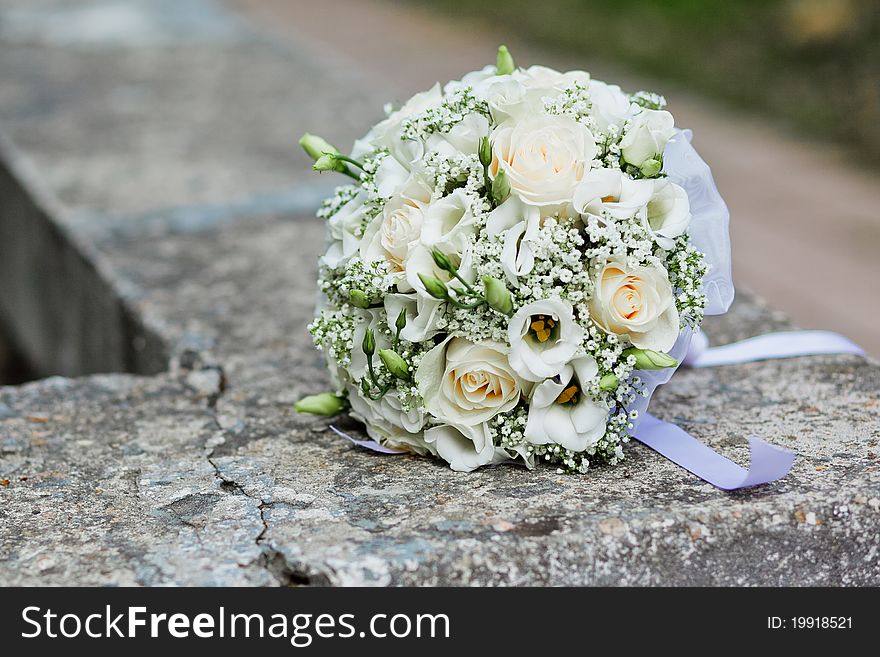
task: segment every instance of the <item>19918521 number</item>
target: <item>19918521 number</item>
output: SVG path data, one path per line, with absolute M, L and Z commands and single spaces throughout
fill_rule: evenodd
M 795 616 L 786 618 L 775 616 L 771 616 L 767 618 L 767 629 L 852 629 L 852 617 L 834 616 L 829 617 L 823 616 Z

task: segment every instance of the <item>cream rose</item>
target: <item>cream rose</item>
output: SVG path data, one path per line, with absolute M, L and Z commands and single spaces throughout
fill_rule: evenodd
M 544 299 L 524 305 L 514 314 L 509 323 L 508 340 L 511 346 L 509 359 L 511 366 L 518 375 L 528 381 L 536 382 L 559 374 L 581 345 L 584 335 L 583 329 L 574 319 L 571 304 L 566 301 L 558 299 Z
M 511 410 L 519 402 L 523 384 L 509 364 L 505 345 L 493 342 L 473 343 L 463 338 L 453 338 L 449 337 L 424 355 L 414 377 L 428 412 L 440 421 L 461 426 L 475 426 L 501 413 Z
M 634 346 L 668 353 L 679 335 L 679 317 L 674 301 L 673 291 L 666 272 L 662 267 L 630 267 L 620 259 L 613 259 L 606 262 L 602 268 L 589 306 L 592 319 L 607 332 L 628 337 Z
M 641 166 L 648 160 L 662 156 L 665 146 L 674 133 L 674 120 L 672 114 L 664 110 L 656 110 L 644 109 L 633 117 L 620 143 L 621 155 L 626 162 L 637 167 Z
M 400 272 L 404 270 L 404 263 L 409 255 L 412 246 L 420 240 L 425 210 L 430 200 L 430 190 L 423 184 L 411 177 L 403 186 L 401 193 L 390 198 L 383 208 L 382 213 L 372 220 L 365 231 L 361 247 L 361 256 L 364 261 L 386 260 L 391 265 L 391 271 Z
M 592 134 L 587 128 L 570 117 L 537 114 L 504 122 L 495 129 L 491 137 L 493 144 L 493 160 L 490 166 L 490 174 L 494 179 L 501 170 L 506 173 L 512 190 L 523 202 L 550 210 L 570 204 L 575 189 L 589 169 L 597 153 L 597 148 Z

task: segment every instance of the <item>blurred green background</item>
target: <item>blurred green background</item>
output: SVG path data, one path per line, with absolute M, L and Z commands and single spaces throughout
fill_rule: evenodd
M 412 4 L 425 6 L 457 16 L 482 18 L 503 30 L 547 48 L 611 60 L 655 77 L 685 84 L 696 92 L 726 101 L 736 107 L 751 108 L 777 118 L 810 137 L 844 143 L 852 149 L 854 158 L 880 166 L 880 0 L 495 0 L 465 1 L 407 0 Z

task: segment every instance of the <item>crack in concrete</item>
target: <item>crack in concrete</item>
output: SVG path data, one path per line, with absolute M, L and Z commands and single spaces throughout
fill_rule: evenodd
M 274 503 L 249 492 L 244 485 L 227 475 L 214 460 L 215 448 L 205 444 L 206 459 L 213 469 L 215 478 L 219 480 L 221 492 L 244 496 L 256 502 L 262 527 L 253 542 L 260 548 L 260 556 L 240 567 L 244 568 L 256 566 L 265 570 L 276 580 L 279 586 L 308 586 L 316 583 L 330 584 L 326 577 L 321 577 L 321 582 L 316 582 L 314 576 L 309 574 L 310 568 L 297 564 L 291 563 L 285 554 L 270 543 L 266 537 L 269 530 L 269 523 L 265 509 L 271 509 Z M 217 363 L 201 368 L 218 370 L 219 376 L 219 383 L 215 391 L 204 397 L 211 419 L 217 431 L 226 436 L 227 432 L 221 425 L 217 417 L 217 404 L 227 390 L 227 381 L 223 367 Z

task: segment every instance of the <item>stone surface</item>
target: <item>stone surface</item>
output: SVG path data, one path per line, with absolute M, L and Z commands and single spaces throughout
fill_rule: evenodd
M 793 473 L 775 484 L 737 493 L 722 493 L 638 444 L 630 446 L 626 463 L 580 476 L 559 475 L 551 468 L 498 467 L 464 475 L 428 459 L 382 456 L 355 448 L 328 431 L 328 421 L 296 415 L 294 400 L 327 387 L 326 375 L 305 331 L 315 302 L 314 277 L 324 227 L 305 212 L 317 190 L 289 184 L 306 171 L 278 142 L 277 128 L 291 123 L 280 115 L 303 96 L 296 119 L 335 125 L 340 137 L 359 132 L 372 115 L 326 113 L 347 99 L 379 107 L 362 94 L 366 85 L 331 64 L 256 36 L 207 0 L 175 2 L 211 19 L 193 29 L 186 12 L 165 16 L 166 3 L 120 2 L 2 2 L 4 13 L 0 74 L 13 83 L 0 88 L 0 123 L 16 142 L 4 150 L 7 189 L 16 189 L 21 207 L 96 276 L 81 289 L 97 290 L 154 333 L 164 356 L 161 372 L 148 376 L 121 360 L 122 373 L 48 379 L 0 390 L 0 581 L 7 585 L 36 584 L 250 585 L 359 584 L 880 584 L 880 366 L 857 357 L 817 357 L 681 372 L 657 394 L 651 409 L 742 464 L 747 457 L 746 435 L 756 434 L 799 453 Z M 716 344 L 789 326 L 785 318 L 744 293 L 728 316 L 707 321 L 707 330 Z M 93 31 L 73 36 L 46 19 L 64 3 L 66 20 L 93 26 Z M 131 83 L 157 102 L 105 103 Z M 0 194 L 0 226 L 10 227 L 8 195 Z M 104 330 L 113 325 L 112 312 L 89 315 Z M 95 28 L 88 11 L 97 12 L 115 29 Z M 198 37 L 183 44 L 175 25 L 195 30 Z M 202 116 L 205 124 L 182 128 L 183 116 Z M 31 235 L 33 253 L 53 242 Z M 24 238 L 19 225 L 8 234 L 11 245 Z M 307 98 L 302 81 L 324 86 Z M 279 86 L 295 68 L 304 78 Z M 19 275 L 40 270 L 19 262 Z M 159 62 L 175 83 L 165 86 Z M 69 82 L 75 74 L 90 93 Z M 337 418 L 349 432 L 359 428 Z

